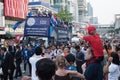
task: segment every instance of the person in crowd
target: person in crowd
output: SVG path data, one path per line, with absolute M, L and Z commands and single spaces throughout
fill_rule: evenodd
M 27 56 L 28 52 L 28 45 L 25 45 L 25 46 L 22 51 L 23 58 L 24 62 L 24 69 L 23 73 L 27 72 L 26 71 L 26 68 L 28 55 Z
M 86 66 L 86 63 L 82 65 L 83 72 L 85 77 L 85 80 L 103 80 L 103 69 L 101 63 L 97 62 L 91 63 L 92 58 L 94 58 L 94 54 L 92 50 L 89 48 L 88 47 L 85 57 L 85 61 L 86 59 L 87 63 L 89 63 L 89 65 L 87 64 Z
M 54 63 L 51 59 L 45 58 L 42 59 L 38 61 L 37 60 L 36 67 L 36 75 L 38 76 L 39 80 L 52 80 L 52 79 L 55 74 L 56 68 L 55 61 Z
M 36 62 L 41 59 L 45 57 L 42 57 L 42 48 L 39 46 L 35 48 L 35 53 L 29 60 L 30 63 L 32 67 L 31 77 L 32 75 L 31 79 L 32 77 L 32 80 L 39 80 L 35 73 L 36 69 Z
M 57 50 L 57 46 L 56 45 L 52 45 L 51 50 L 51 54 L 54 60 L 58 54 L 56 53 L 58 53 Z
M 31 45 L 28 46 L 27 57 L 27 61 L 29 68 L 29 74 L 31 77 L 31 68 L 32 70 L 31 65 L 29 61 L 30 57 L 34 56 L 33 55 L 33 53 Z
M 76 56 L 76 51 L 75 47 L 76 45 L 73 41 L 71 44 L 70 53 L 71 53 Z
M 52 62 L 54 61 L 48 58 L 44 58 L 39 60 L 36 62 L 35 68 L 36 66 L 36 72 L 35 70 L 36 75 L 38 78 L 38 80 L 55 80 L 53 79 L 54 77 L 53 78 L 54 74 L 55 76 L 56 66 L 55 62 Z M 24 80 L 31 80 L 31 78 L 29 76 L 25 76 L 21 79 Z M 34 79 L 32 79 L 32 80 L 33 80 Z
M 69 66 L 67 66 L 67 68 L 68 70 L 77 71 L 77 69 L 75 65 L 75 56 L 73 54 L 69 54 L 65 57 L 66 59 L 69 64 Z M 74 76 L 72 80 L 81 80 L 79 78 L 75 77 Z
M 8 80 L 9 77 L 9 80 L 13 80 L 13 75 L 15 67 L 14 63 L 14 59 L 12 55 L 9 53 L 8 53 L 6 48 L 5 47 L 1 47 L 2 61 L 1 68 L 2 66 L 3 76 L 4 80 Z
M 16 49 L 13 42 L 10 42 L 9 46 L 8 47 L 9 54 L 10 52 L 14 58 L 14 56 L 16 51 L 15 52 Z
M 84 53 L 81 52 L 80 46 L 76 45 L 78 46 L 75 46 L 76 52 L 77 50 L 76 55 L 76 59 L 77 71 L 81 73 L 82 73 L 82 69 L 81 66 L 83 65 L 84 61 Z
M 90 46 L 94 53 L 94 59 L 93 57 L 91 62 L 97 62 L 95 61 L 100 62 L 102 62 L 104 58 L 103 49 L 102 41 L 101 40 L 99 34 L 96 33 L 96 29 L 93 25 L 89 25 L 86 29 L 87 30 L 89 35 L 87 36 L 79 36 L 79 37 L 84 39 L 85 41 L 89 42 Z
M 112 52 L 111 55 L 111 57 L 110 57 L 107 65 L 105 66 L 104 71 L 104 72 L 108 73 L 108 80 L 119 80 L 120 74 L 120 68 L 119 67 L 120 65 L 119 61 L 119 57 L 117 53 L 116 52 Z
M 20 46 L 18 45 L 16 45 L 16 51 L 15 55 L 14 60 L 16 64 L 16 68 L 15 77 L 16 79 L 19 75 L 21 78 L 22 74 L 21 67 L 20 66 L 22 62 L 22 53 L 20 49 Z
M 45 54 L 46 57 L 50 59 L 52 59 L 52 55 L 50 54 L 51 52 L 51 47 L 47 47 Z
M 61 55 L 65 57 L 69 54 L 70 54 L 70 48 L 68 47 L 64 47 L 63 53 Z
M 55 80 L 71 80 L 71 79 L 70 75 L 74 77 L 83 78 L 84 78 L 84 76 L 76 71 L 68 70 L 65 69 L 65 67 L 67 63 L 67 62 L 64 56 L 57 56 L 56 60 L 57 70 L 55 74 Z

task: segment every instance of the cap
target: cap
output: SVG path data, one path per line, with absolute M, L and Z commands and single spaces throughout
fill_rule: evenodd
M 88 26 L 84 29 L 87 30 L 89 34 L 92 34 L 95 30 L 96 32 L 96 30 L 95 26 L 91 25 Z

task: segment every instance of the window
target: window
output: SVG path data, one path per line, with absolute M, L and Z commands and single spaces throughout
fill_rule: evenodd
M 0 16 L 3 16 L 3 3 L 0 3 Z
M 79 15 L 82 15 L 82 11 L 79 10 Z

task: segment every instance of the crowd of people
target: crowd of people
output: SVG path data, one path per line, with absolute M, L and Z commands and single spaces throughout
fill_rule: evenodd
M 22 80 L 120 80 L 120 41 L 119 39 L 115 40 L 115 39 L 110 40 L 106 39 L 105 40 L 101 40 L 99 36 L 96 32 L 96 29 L 93 27 L 95 26 L 90 26 L 87 28 L 89 35 L 90 36 L 78 36 L 83 39 L 78 43 L 72 42 L 66 45 L 62 43 L 61 43 L 58 45 L 53 45 L 46 47 L 44 45 L 40 45 L 34 48 L 29 44 L 27 44 L 23 47 L 19 44 L 15 46 L 10 46 L 6 48 L 5 47 L 1 47 L 1 66 L 3 73 L 4 74 L 0 77 L 4 79 L 2 80 L 7 80 L 9 77 L 9 80 L 13 80 L 13 76 L 17 79 L 19 76 L 22 77 L 22 73 L 25 73 L 26 71 L 26 66 L 28 63 L 29 69 L 29 73 L 28 75 L 23 77 Z M 24 65 L 24 70 L 22 71 L 20 66 L 23 61 Z M 15 75 L 12 74 L 14 74 L 15 71 Z

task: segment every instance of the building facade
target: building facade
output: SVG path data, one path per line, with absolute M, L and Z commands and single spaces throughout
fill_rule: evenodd
M 86 0 L 78 0 L 78 12 L 79 18 L 79 22 L 85 22 L 86 16 Z
M 3 11 L 4 13 L 3 9 L 4 11 L 3 7 L 4 9 L 3 2 L 1 0 L 0 5 L 0 35 L 5 35 L 5 30 L 4 32 L 5 28 L 5 17 Z
M 68 8 L 68 0 L 50 0 L 50 2 L 51 6 L 58 9 L 59 12 L 62 8 L 64 10 Z
M 116 34 L 120 34 L 120 14 L 116 14 L 115 17 L 115 23 L 114 21 L 115 30 Z
M 78 5 L 77 0 L 68 0 L 68 6 L 67 10 L 69 10 L 70 14 L 71 12 L 74 19 L 73 20 L 74 22 L 78 22 Z
M 93 17 L 93 8 L 91 4 L 89 3 L 87 3 L 87 16 L 89 16 Z

